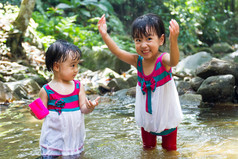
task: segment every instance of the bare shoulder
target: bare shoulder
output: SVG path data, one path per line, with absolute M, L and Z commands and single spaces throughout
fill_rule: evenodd
M 165 70 L 168 70 L 172 67 L 169 66 L 170 60 L 170 54 L 169 53 L 165 53 L 162 57 L 162 62 L 163 66 L 167 69 Z
M 80 95 L 85 94 L 84 86 L 80 81 L 80 89 L 79 93 Z
M 166 52 L 162 53 L 164 54 L 162 58 L 162 59 L 170 56 L 170 54 Z
M 46 107 L 47 105 L 48 99 L 48 95 L 45 89 L 43 87 L 40 89 L 39 96 L 43 102 Z
M 39 92 L 39 97 L 42 99 L 47 99 L 48 97 L 46 90 L 42 87 Z
M 132 65 L 134 65 L 132 66 L 137 67 L 137 64 L 139 55 L 137 54 L 132 54 L 133 61 L 132 59 L 133 63 L 130 64 Z

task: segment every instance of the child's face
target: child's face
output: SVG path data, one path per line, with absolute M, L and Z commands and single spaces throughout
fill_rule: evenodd
M 145 59 L 150 59 L 156 57 L 158 53 L 159 49 L 160 46 L 163 45 L 164 39 L 164 35 L 163 35 L 159 38 L 154 29 L 147 29 L 147 33 L 140 37 L 134 39 L 135 44 L 135 48 L 138 54 L 142 56 Z
M 58 75 L 59 75 L 58 77 L 65 81 L 70 81 L 74 79 L 78 72 L 79 68 L 79 61 L 81 60 L 77 60 L 73 59 L 71 55 L 69 53 L 67 60 L 64 62 L 62 62 L 58 63 Z

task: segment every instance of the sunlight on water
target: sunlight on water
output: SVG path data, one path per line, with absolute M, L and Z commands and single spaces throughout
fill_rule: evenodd
M 178 139 L 177 144 L 178 150 L 169 152 L 161 148 L 161 138 L 158 137 L 156 150 L 143 150 L 140 132 L 140 128 L 136 124 L 134 118 L 134 99 L 126 96 L 121 92 L 113 97 L 108 96 L 102 97 L 100 105 L 90 115 L 85 115 L 86 131 L 87 136 L 85 142 L 84 152 L 81 158 L 89 159 L 111 159 L 115 158 L 128 159 L 175 158 L 225 158 L 234 159 L 238 158 L 238 107 L 226 107 L 200 108 L 197 106 L 192 106 L 182 105 L 184 118 L 178 129 Z M 34 118 L 29 114 L 28 105 L 31 101 L 23 101 L 13 103 L 7 108 L 1 105 L 0 124 L 0 159 L 17 158 L 40 158 L 39 142 L 40 133 L 42 122 Z

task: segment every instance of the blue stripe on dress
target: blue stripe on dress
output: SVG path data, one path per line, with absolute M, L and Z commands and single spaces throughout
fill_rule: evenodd
M 154 78 L 156 82 L 161 80 L 165 78 L 166 76 L 171 75 L 167 72 L 165 71 L 159 75 L 155 76 Z
M 77 101 L 79 97 L 77 96 L 79 95 L 75 95 L 73 96 L 68 97 L 64 98 L 60 98 L 66 103 L 68 103 L 72 102 Z M 56 100 L 50 100 L 49 102 L 48 100 L 48 105 L 53 105 L 54 107 Z
M 170 75 L 171 78 L 172 76 L 172 74 L 165 71 L 164 72 L 159 75 L 158 75 L 152 78 L 156 79 L 154 80 L 157 82 L 163 79 L 167 76 Z M 141 84 L 143 80 L 144 79 L 138 76 L 138 80 Z
M 157 69 L 161 68 L 161 66 L 162 66 L 160 62 L 158 62 L 156 66 L 156 69 L 154 70 L 159 70 Z
M 79 83 L 76 84 L 76 85 L 77 90 L 78 89 L 80 88 Z
M 143 72 L 142 65 L 142 59 L 143 59 L 140 55 L 138 58 L 137 66 L 137 70 L 142 73 Z M 140 62 L 140 67 L 139 65 Z
M 46 83 L 43 87 L 45 90 L 47 94 L 48 98 L 49 99 L 50 99 L 50 95 L 49 90 L 45 87 L 47 86 Z

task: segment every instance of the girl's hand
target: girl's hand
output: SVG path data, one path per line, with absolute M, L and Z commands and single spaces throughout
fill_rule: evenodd
M 107 34 L 107 27 L 105 15 L 104 13 L 103 15 L 98 22 L 98 29 L 100 33 L 102 36 L 106 34 Z
M 94 107 L 96 107 L 99 103 L 98 104 L 100 97 L 97 97 L 96 99 L 92 101 L 87 99 L 86 97 L 86 105 L 88 109 L 94 109 Z
M 30 110 L 30 114 L 37 119 L 38 119 L 35 115 L 31 109 Z
M 170 33 L 169 38 L 170 42 L 177 42 L 177 41 L 179 34 L 179 26 L 177 22 L 175 21 L 177 20 L 172 19 L 170 22 L 170 26 L 169 27 Z

